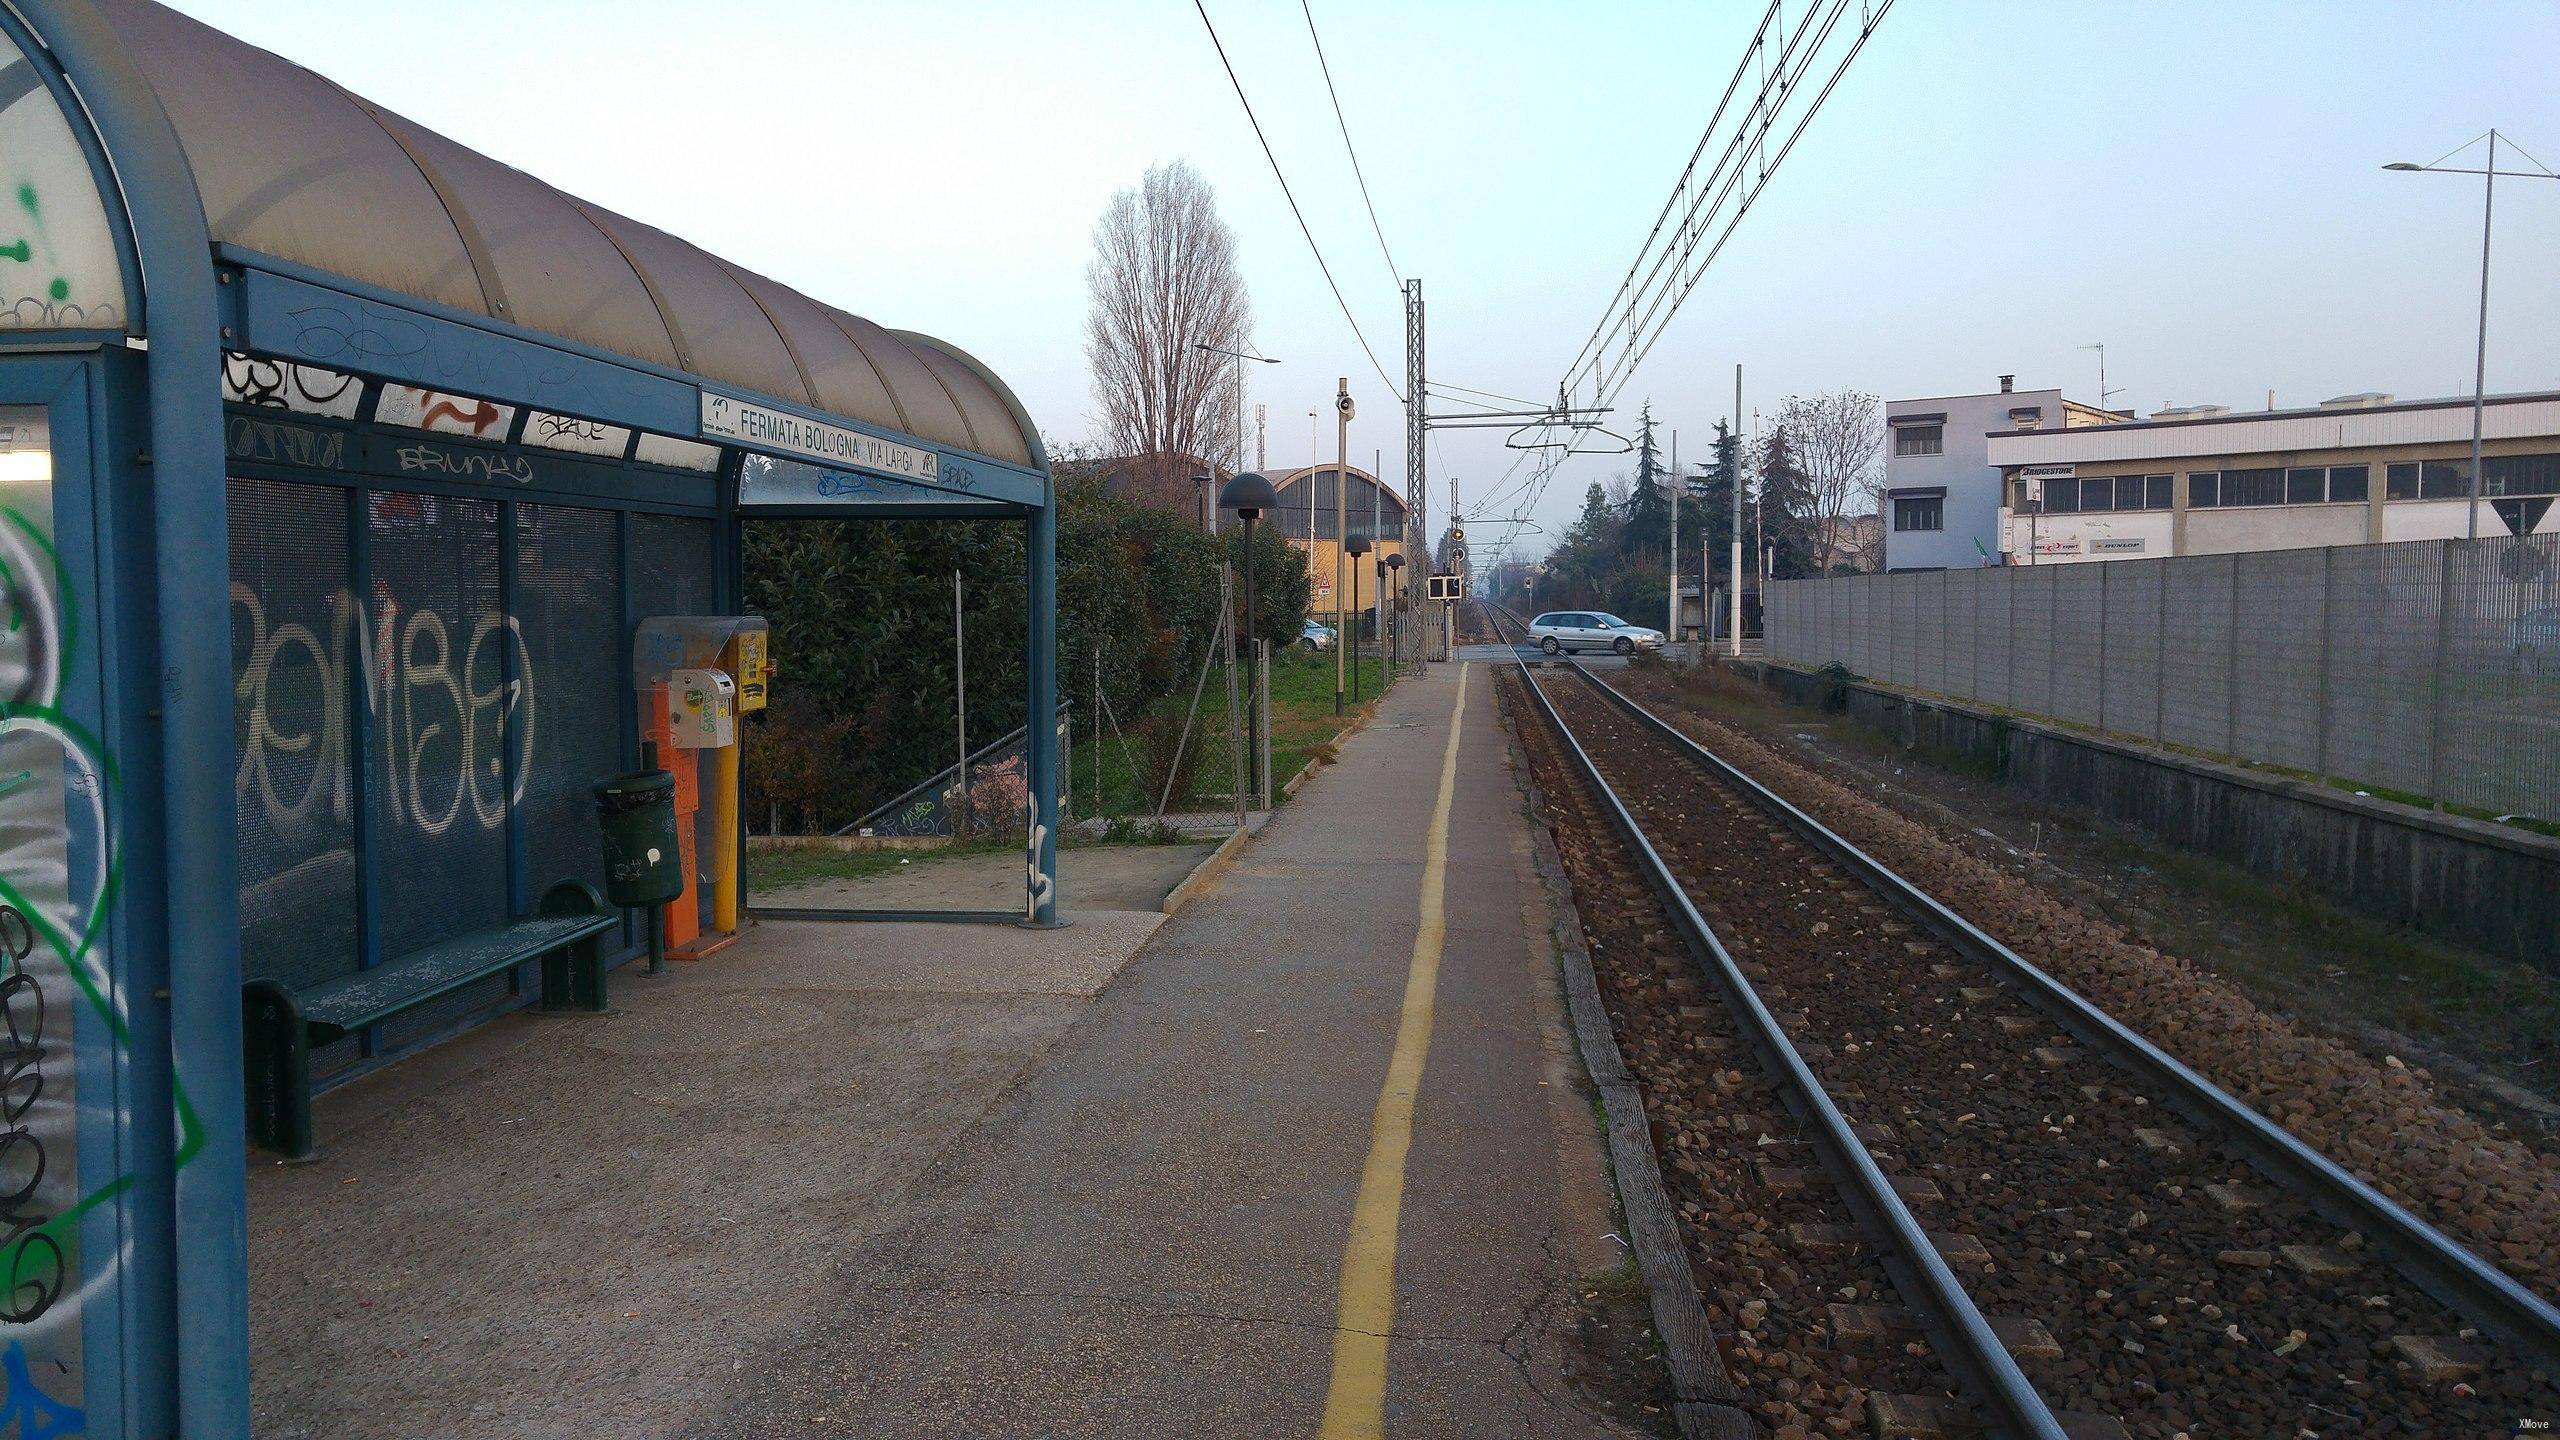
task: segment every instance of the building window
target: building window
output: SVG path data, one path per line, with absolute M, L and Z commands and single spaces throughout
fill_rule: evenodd
M 2226 471 L 2222 475 L 2222 504 L 2227 507 L 2277 505 L 2285 502 L 2285 472 L 2277 467 Z
M 2485 457 L 2483 464 L 2483 495 L 2490 496 L 2560 495 L 2560 454 Z
M 2147 507 L 2146 477 L 2135 475 L 2117 477 L 2115 481 L 2115 508 L 2120 511 L 2138 511 Z
M 2156 510 L 2168 510 L 2173 508 L 2173 493 L 2174 477 L 2166 474 L 2145 476 L 2145 508 Z
M 1895 497 L 1893 513 L 1894 529 L 1900 532 L 1922 531 L 1935 532 L 1944 530 L 1943 497 L 1927 496 L 1923 497 Z
M 2325 496 L 2325 469 L 2316 467 L 2296 467 L 2286 471 L 2286 487 L 2285 502 L 2291 504 L 2308 504 L 2321 503 Z
M 1943 424 L 1895 426 L 1895 456 L 1935 456 L 1943 453 Z
M 2211 508 L 2219 505 L 2219 472 L 2195 472 L 2188 475 L 2188 502 L 2191 508 Z
M 2468 460 L 2458 461 L 2429 461 L 2422 464 L 2420 498 L 2429 499 L 2464 498 L 2468 492 Z
M 2418 495 L 2419 466 L 2414 463 L 2393 463 L 2386 466 L 2386 495 L 2389 500 L 2415 500 Z
M 2362 502 L 2367 501 L 2369 490 L 2369 466 L 2364 465 L 2330 466 L 2327 473 L 2327 496 L 2331 503 Z
M 2075 478 L 2046 479 L 2043 483 L 2043 506 L 2045 513 L 2061 514 L 2076 513 L 2080 510 L 2080 482 Z
M 2079 485 L 2078 508 L 2084 512 L 2104 512 L 2114 509 L 2114 479 L 2110 477 L 2083 477 Z

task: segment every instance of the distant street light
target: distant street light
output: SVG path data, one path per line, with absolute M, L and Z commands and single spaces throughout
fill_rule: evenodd
M 1277 358 L 1245 353 L 1241 350 L 1195 342 L 1195 349 L 1208 353 L 1231 357 L 1234 361 L 1238 429 L 1236 435 L 1236 456 L 1230 475 L 1241 474 L 1245 471 L 1245 416 L 1241 364 L 1247 360 L 1274 365 L 1281 363 Z M 1216 529 L 1215 513 L 1213 509 L 1209 514 L 1209 527 L 1213 533 Z
M 2485 169 L 2444 166 L 2441 161 L 2425 165 L 2408 162 L 2390 162 L 2381 168 L 2394 172 L 2478 174 L 2484 178 L 2484 201 L 2479 316 L 2475 357 L 2475 388 L 2469 484 L 2468 539 L 2479 538 L 2479 510 L 2483 482 L 2482 439 L 2485 401 L 2485 348 L 2489 290 L 2491 223 L 2494 201 L 2494 179 L 2503 174 L 2511 178 L 2539 178 L 2560 180 L 2560 176 L 2535 162 L 2534 171 L 2498 170 L 2497 155 L 2500 133 L 2494 128 L 2484 138 L 2489 142 Z
M 1269 480 L 1257 472 L 1241 472 L 1230 478 L 1219 495 L 1220 508 L 1234 511 L 1242 518 L 1244 561 L 1244 620 L 1241 627 L 1250 637 L 1248 663 L 1258 689 L 1264 673 L 1262 658 L 1264 639 L 1259 627 L 1256 597 L 1256 552 L 1254 546 L 1254 525 L 1262 513 L 1277 507 L 1277 492 Z M 1253 761 L 1255 793 L 1261 794 L 1269 779 L 1258 763 L 1261 751 L 1255 740 L 1255 728 L 1266 701 L 1259 697 L 1247 707 L 1247 752 Z

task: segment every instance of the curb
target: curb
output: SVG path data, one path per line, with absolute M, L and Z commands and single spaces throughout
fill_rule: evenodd
M 1553 937 L 1561 956 L 1569 1014 L 1585 1067 L 1606 1116 L 1609 1150 L 1630 1246 L 1645 1284 L 1673 1386 L 1673 1416 L 1683 1440 L 1757 1440 L 1763 1429 L 1739 1404 L 1744 1398 L 1723 1363 L 1688 1260 L 1654 1147 L 1639 1083 L 1624 1064 L 1597 982 L 1572 892 L 1548 818 L 1545 797 L 1521 751 L 1508 704 L 1501 708 L 1503 727 L 1512 744 L 1516 776 L 1529 802 L 1533 860 L 1554 917 Z
M 1225 840 L 1188 875 L 1167 894 L 1159 908 L 1169 918 L 1211 886 L 1231 867 L 1235 856 L 1259 829 L 1259 822 L 1249 821 L 1246 828 L 1231 831 Z

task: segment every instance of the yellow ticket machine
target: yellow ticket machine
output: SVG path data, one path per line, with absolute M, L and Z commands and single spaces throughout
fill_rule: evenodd
M 698 960 L 735 942 L 739 926 L 740 714 L 765 706 L 771 678 L 766 622 L 758 617 L 677 617 L 643 620 L 635 643 L 635 683 L 644 737 L 658 744 L 661 764 L 675 776 L 678 833 L 685 874 L 684 893 L 666 906 L 665 931 L 669 957 Z

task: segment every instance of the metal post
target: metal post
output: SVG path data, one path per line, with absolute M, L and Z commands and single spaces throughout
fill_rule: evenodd
M 1679 517 L 1682 489 L 1678 458 L 1678 431 L 1672 431 L 1669 539 L 1668 547 L 1669 575 L 1668 620 L 1665 637 L 1668 643 L 1677 644 L 1680 639 L 1679 572 L 1678 562 L 1679 544 Z
M 1054 723 L 1045 723 L 1057 710 L 1056 512 L 1054 504 L 1044 504 L 1028 517 L 1027 629 L 1025 659 L 1029 715 L 1045 722 L 1025 724 L 1026 786 L 1028 792 L 1026 916 L 1030 926 L 1058 926 L 1056 883 L 1059 812 L 1058 753 Z M 1103 749 L 1098 732 L 1094 749 Z
M 1239 700 L 1236 664 L 1236 634 L 1240 624 L 1234 618 L 1237 598 L 1231 564 L 1221 561 L 1221 610 L 1229 619 L 1223 630 L 1230 736 L 1232 789 L 1238 831 L 1246 828 L 1248 799 L 1245 749 Z
M 1730 654 L 1738 660 L 1742 654 L 1743 632 L 1742 568 L 1742 499 L 1738 464 L 1732 487 L 1733 531 L 1731 547 Z M 1737 363 L 1735 369 L 1735 434 L 1740 434 L 1742 414 L 1742 365 Z
M 1347 431 L 1353 408 L 1346 377 L 1339 377 L 1336 401 L 1337 418 L 1336 521 L 1333 609 L 1337 633 L 1335 649 L 1337 671 L 1334 710 L 1337 717 L 1345 712 L 1345 682 L 1347 674 L 1347 628 L 1344 624 L 1344 595 L 1347 565 Z
M 2444 541 L 2442 552 L 2435 651 L 2432 673 L 2428 759 L 2428 794 L 2433 810 L 2444 810 L 2445 718 L 2449 694 L 2448 667 L 2451 626 L 2455 590 L 2454 542 Z
M 2475 357 L 2475 392 L 2471 447 L 2471 471 L 2469 479 L 2468 525 L 2466 538 L 2475 541 L 2479 538 L 2479 514 L 2482 485 L 2482 440 L 2485 397 L 2485 346 L 2489 296 L 2491 221 L 2493 211 L 2497 132 L 2494 128 L 2489 132 L 2488 159 L 2484 181 L 2484 212 L 2478 336 Z
M 2334 566 L 2336 546 L 2324 547 L 2320 614 L 2321 623 L 2316 741 L 2316 772 L 2324 776 L 2329 774 L 2330 734 L 2332 707 L 2331 692 L 2332 624 L 2334 589 Z
M 955 713 L 958 747 L 958 808 L 952 818 L 954 839 L 962 838 L 967 832 L 969 821 L 969 752 L 967 740 L 965 686 L 965 637 L 963 620 L 961 572 L 955 568 L 953 575 L 955 648 Z
M 1092 731 L 1091 747 L 1094 755 L 1092 808 L 1097 817 L 1103 813 L 1106 803 L 1103 775 L 1106 730 L 1103 715 L 1102 686 L 1102 646 L 1097 644 L 1093 659 L 1091 719 Z
M 2160 561 L 2160 580 L 2155 612 L 2155 711 L 2153 735 L 2155 742 L 2165 743 L 2165 697 L 2169 684 L 2166 668 L 2167 643 L 2166 636 L 2169 604 L 2170 573 L 2173 562 L 2170 558 Z
M 1405 559 L 1428 555 L 1428 542 L 1423 536 L 1423 502 L 1428 494 L 1423 487 L 1423 432 L 1431 423 L 1431 408 L 1423 379 L 1423 281 L 1409 278 L 1405 285 Z
M 1244 553 L 1243 580 L 1243 619 L 1239 628 L 1247 637 L 1247 656 L 1252 669 L 1246 721 L 1246 734 L 1249 775 L 1248 787 L 1255 790 L 1264 808 L 1268 809 L 1268 775 L 1267 750 L 1262 748 L 1268 733 L 1266 699 L 1267 668 L 1256 598 L 1257 553 L 1254 542 L 1255 513 L 1247 513 L 1242 516 Z

